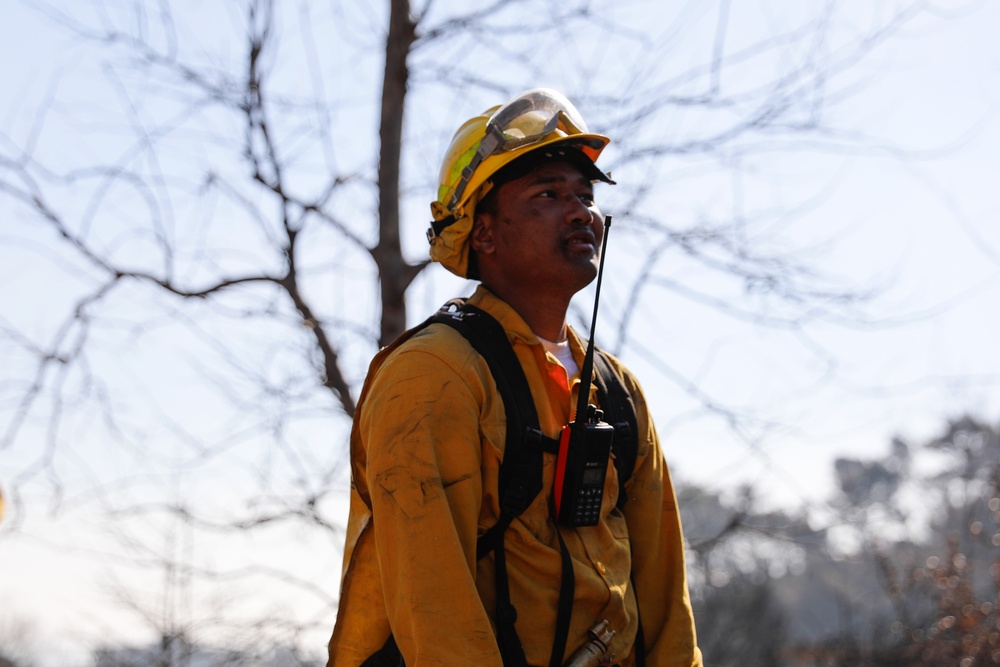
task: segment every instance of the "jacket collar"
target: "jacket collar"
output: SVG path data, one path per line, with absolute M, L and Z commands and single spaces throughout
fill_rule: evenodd
M 494 317 L 502 326 L 512 341 L 519 340 L 527 344 L 536 345 L 541 345 L 537 336 L 518 313 L 511 306 L 480 284 L 472 296 L 468 299 L 468 303 L 485 311 Z M 586 340 L 580 337 L 571 327 L 567 326 L 568 335 L 571 349 L 578 364 L 582 366 L 582 362 L 586 346 Z
M 473 295 L 468 299 L 468 303 L 485 311 L 495 318 L 501 325 L 513 342 L 518 339 L 529 344 L 539 344 L 537 337 L 520 315 L 508 304 L 492 293 L 486 287 L 479 285 Z

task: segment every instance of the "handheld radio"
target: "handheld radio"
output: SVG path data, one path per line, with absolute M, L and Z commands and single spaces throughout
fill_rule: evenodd
M 599 522 L 604 487 L 614 434 L 614 428 L 602 420 L 604 413 L 589 402 L 594 352 L 594 339 L 608 234 L 611 224 L 611 216 L 607 215 L 605 221 L 604 249 L 600 259 L 590 336 L 581 373 L 577 407 L 573 421 L 562 428 L 557 455 L 553 499 L 557 521 L 563 525 L 574 527 L 593 526 Z

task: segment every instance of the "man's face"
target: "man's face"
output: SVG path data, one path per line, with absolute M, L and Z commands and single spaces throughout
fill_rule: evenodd
M 543 290 L 552 289 L 573 295 L 596 278 L 600 249 L 604 233 L 604 218 L 594 201 L 593 184 L 571 163 L 557 162 L 542 165 L 523 177 L 504 184 L 495 192 L 495 211 L 478 213 L 472 239 L 487 286 L 498 292 L 508 289 Z

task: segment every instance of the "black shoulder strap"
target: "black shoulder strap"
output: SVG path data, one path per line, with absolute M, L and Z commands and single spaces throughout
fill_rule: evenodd
M 520 364 L 503 328 L 493 317 L 476 307 L 465 304 L 458 308 L 441 309 L 431 320 L 453 327 L 461 333 L 487 362 L 505 408 L 507 422 L 504 454 L 499 473 L 500 516 L 497 523 L 477 540 L 477 559 L 493 552 L 495 560 L 497 641 L 505 667 L 527 667 L 527 661 L 515 628 L 516 611 L 511 602 L 503 542 L 504 533 L 512 521 L 525 510 L 542 490 L 542 450 L 540 446 L 530 446 L 539 439 L 528 436 L 529 432 L 540 435 L 538 418 L 530 388 Z
M 499 475 L 499 492 L 501 516 L 508 515 L 512 519 L 522 513 L 542 490 L 542 450 L 539 439 L 539 421 L 530 387 L 505 331 L 496 319 L 480 309 L 467 304 L 455 312 L 440 311 L 432 320 L 446 324 L 458 330 L 487 362 L 505 407 L 507 426 L 505 438 L 505 451 Z M 535 442 L 540 446 L 529 446 Z
M 638 443 L 638 429 L 634 403 L 617 373 L 602 350 L 596 350 L 595 358 L 596 384 L 598 396 L 606 421 L 614 427 L 615 433 L 613 442 L 614 460 L 619 483 L 619 491 L 617 505 L 619 509 L 623 508 L 627 500 L 626 483 L 633 473 L 637 457 Z

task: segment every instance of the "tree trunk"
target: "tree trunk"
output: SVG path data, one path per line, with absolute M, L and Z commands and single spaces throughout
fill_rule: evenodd
M 391 4 L 381 105 L 380 148 L 378 172 L 379 212 L 379 241 L 372 254 L 378 268 L 380 280 L 381 313 L 380 347 L 390 344 L 406 327 L 405 291 L 414 274 L 413 267 L 407 264 L 401 253 L 399 203 L 401 140 L 408 75 L 407 58 L 415 38 L 415 24 L 410 16 L 409 0 L 391 0 Z

